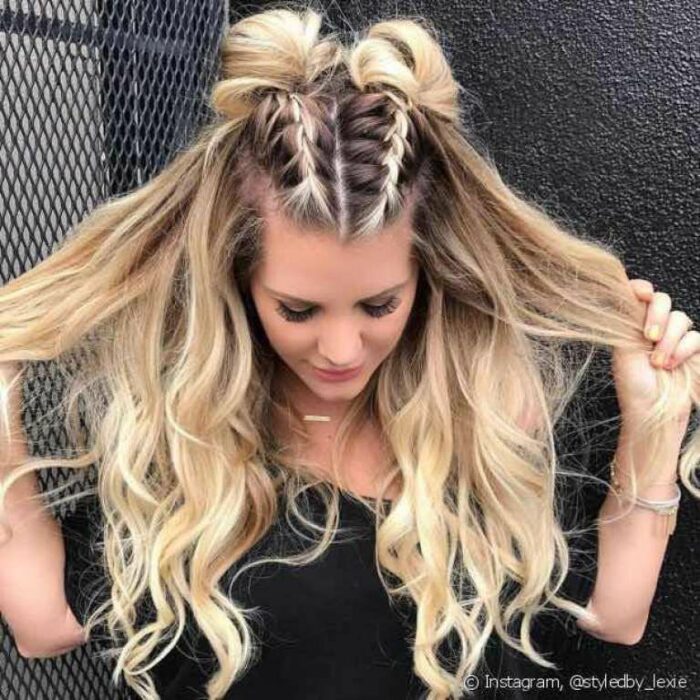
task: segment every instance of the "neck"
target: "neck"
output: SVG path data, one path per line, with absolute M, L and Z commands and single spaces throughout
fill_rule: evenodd
M 318 397 L 293 373 L 285 365 L 277 370 L 274 376 L 271 389 L 272 394 L 283 407 L 287 401 L 302 416 L 323 416 L 325 420 L 305 420 L 304 425 L 311 442 L 304 445 L 306 449 L 309 445 L 315 449 L 327 450 L 334 442 L 340 425 L 350 406 L 350 401 L 336 402 L 328 402 Z M 282 443 L 296 445 L 298 438 L 291 429 L 287 413 L 283 408 L 275 412 L 274 429 Z M 362 431 L 369 429 L 372 422 L 368 419 Z
M 338 425 L 349 409 L 350 401 L 327 401 L 317 396 L 285 365 L 280 362 L 273 378 L 272 387 L 273 395 L 277 397 L 286 397 L 295 409 L 303 416 L 313 416 L 322 417 L 321 420 L 308 420 L 307 423 L 329 424 Z

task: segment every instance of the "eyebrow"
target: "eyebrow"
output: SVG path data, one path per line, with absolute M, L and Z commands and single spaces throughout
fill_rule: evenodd
M 306 300 L 290 295 L 285 294 L 271 289 L 264 285 L 262 285 L 265 290 L 273 295 L 278 296 L 293 303 L 301 305 L 314 306 L 318 304 L 312 301 Z M 390 293 L 398 291 L 408 284 L 409 280 L 408 280 L 386 289 L 378 293 L 360 300 L 360 303 L 369 302 Z

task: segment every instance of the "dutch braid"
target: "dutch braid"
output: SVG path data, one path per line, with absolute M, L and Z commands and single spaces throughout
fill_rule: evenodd
M 383 181 L 380 194 L 376 206 L 362 222 L 362 226 L 372 230 L 381 226 L 384 221 L 387 208 L 394 211 L 402 205 L 401 193 L 399 187 L 399 180 L 404 157 L 410 146 L 408 141 L 409 125 L 409 117 L 407 113 L 410 108 L 410 101 L 405 102 L 390 90 L 381 92 L 393 105 L 390 116 L 391 124 L 383 139 L 389 145 L 381 162 L 387 169 L 387 174 Z

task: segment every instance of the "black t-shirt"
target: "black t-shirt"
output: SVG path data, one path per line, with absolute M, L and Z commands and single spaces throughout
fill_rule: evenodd
M 238 603 L 258 610 L 251 623 L 263 649 L 244 676 L 232 685 L 227 697 L 237 700 L 283 697 L 287 700 L 403 700 L 425 697 L 427 689 L 413 672 L 410 636 L 415 628 L 415 606 L 391 603 L 374 567 L 374 515 L 350 496 L 341 491 L 340 525 L 351 530 L 340 534 L 321 558 L 301 567 L 268 563 L 250 568 L 231 584 L 231 574 L 223 578 L 222 587 Z M 62 524 L 66 548 L 65 585 L 68 604 L 82 625 L 99 602 L 107 597 L 107 588 L 95 539 L 101 532 L 101 512 L 95 496 L 83 499 Z M 216 668 L 216 659 L 205 637 L 198 630 L 188 608 L 188 624 L 175 649 L 150 671 L 162 700 L 206 698 L 205 684 Z M 543 670 L 492 634 L 478 676 L 486 672 L 492 678 L 534 678 Z M 540 651 L 560 653 L 581 633 L 572 617 L 558 610 L 556 615 L 535 623 L 534 646 Z M 235 569 L 267 552 L 284 553 L 306 549 L 311 543 L 281 518 Z M 589 556 L 584 566 L 574 557 L 562 594 L 584 605 L 590 596 L 595 578 L 595 556 Z M 534 691 L 525 694 L 511 683 L 507 690 L 485 689 L 482 675 L 480 688 L 471 698 L 536 698 Z M 109 642 L 104 630 L 94 630 L 92 640 Z

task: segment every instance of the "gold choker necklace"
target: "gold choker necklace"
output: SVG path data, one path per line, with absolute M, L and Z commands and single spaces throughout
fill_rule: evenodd
M 330 416 L 319 415 L 315 415 L 304 415 L 303 418 L 304 421 L 326 422 L 330 422 L 331 418 Z

